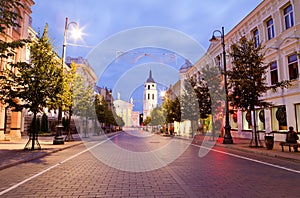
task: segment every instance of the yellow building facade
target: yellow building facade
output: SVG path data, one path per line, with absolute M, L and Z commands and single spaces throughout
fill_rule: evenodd
M 24 39 L 30 39 L 30 33 L 31 19 L 30 14 L 32 13 L 31 8 L 35 3 L 31 0 L 21 0 L 20 2 L 23 4 L 24 8 L 14 8 L 14 12 L 18 13 L 21 17 L 17 22 L 21 27 L 12 27 L 5 30 L 5 34 L 0 34 L 0 40 L 7 42 L 11 42 L 15 40 Z M 20 139 L 22 130 L 22 113 L 13 111 L 4 104 L 0 104 L 0 140 Z M 25 47 L 11 51 L 13 54 L 12 58 L 3 60 L 0 60 L 0 76 L 5 69 L 7 69 L 7 63 L 10 62 L 24 61 L 28 61 L 28 49 L 25 45 Z

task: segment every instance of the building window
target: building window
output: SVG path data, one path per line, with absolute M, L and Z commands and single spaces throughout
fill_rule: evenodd
M 249 111 L 243 111 L 242 114 L 242 125 L 243 125 L 242 129 L 244 130 L 248 130 L 252 129 L 252 125 L 251 112 Z
M 230 116 L 230 125 L 232 129 L 238 129 L 238 115 L 236 114 L 238 114 L 237 110 L 231 110 L 233 111 L 229 113 L 231 113 Z
M 18 18 L 14 18 L 13 22 L 18 25 L 14 25 L 13 27 L 17 32 L 19 28 L 18 24 L 19 25 L 20 25 L 20 21 L 19 23 Z M 19 11 L 15 8 L 14 10 L 14 14 L 16 14 L 20 16 L 20 15 Z
M 260 43 L 259 37 L 259 33 L 258 29 L 255 29 L 253 32 L 253 36 L 255 44 L 255 47 L 258 47 Z
M 265 130 L 265 119 L 264 110 L 262 109 L 256 109 L 255 112 L 255 121 L 257 129 L 257 130 L 261 131 Z M 243 130 L 251 130 L 252 128 L 252 115 L 251 111 L 243 111 L 242 114 L 242 118 Z
M 278 76 L 277 63 L 275 60 L 274 62 L 270 63 L 270 67 L 271 83 L 272 85 L 277 83 L 278 81 Z
M 152 94 L 152 98 L 154 101 L 154 94 Z
M 274 107 L 271 109 L 272 129 L 274 131 L 287 130 L 287 121 L 286 112 L 286 108 L 283 104 L 282 106 Z
M 290 5 L 283 9 L 284 15 L 285 29 L 289 29 L 290 27 L 294 26 L 293 8 L 292 5 Z
M 269 19 L 269 21 L 268 19 L 266 23 L 267 35 L 267 39 L 269 40 L 275 37 L 274 28 L 273 19 Z
M 298 65 L 297 54 L 293 54 L 293 55 L 288 56 L 288 64 L 289 74 L 290 80 L 298 79 Z
M 148 101 L 150 98 L 150 94 L 148 94 Z
M 148 91 L 150 89 L 150 85 L 148 85 Z
M 258 109 L 257 111 L 256 109 L 256 114 L 257 128 L 260 132 L 261 131 L 265 130 L 265 116 L 264 109 Z
M 222 68 L 223 69 L 221 65 L 221 58 L 222 57 L 218 56 L 216 58 L 216 63 L 219 70 L 220 72 Z

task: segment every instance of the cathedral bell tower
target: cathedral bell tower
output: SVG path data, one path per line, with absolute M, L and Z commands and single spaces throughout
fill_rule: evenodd
M 148 79 L 147 80 L 144 85 L 144 91 L 143 108 L 143 120 L 145 120 L 147 116 L 150 116 L 151 111 L 158 106 L 158 96 L 157 85 L 152 76 L 152 71 L 150 70 Z

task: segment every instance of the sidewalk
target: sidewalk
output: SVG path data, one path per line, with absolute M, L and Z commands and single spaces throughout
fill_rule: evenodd
M 263 147 L 254 148 L 256 147 L 249 147 L 251 139 L 245 139 L 233 138 L 233 144 L 223 144 L 223 138 L 217 138 L 216 145 L 214 146 L 238 150 L 244 152 L 257 154 L 272 157 L 279 158 L 287 160 L 295 161 L 300 163 L 300 148 L 298 148 L 299 152 L 294 152 L 294 148 L 291 148 L 291 152 L 289 152 L 289 148 L 285 146 L 284 148 L 284 152 L 283 153 L 281 147 L 277 141 L 274 142 L 274 146 L 272 150 L 268 150 L 266 147 L 264 140 L 260 140 Z M 203 136 L 198 137 L 196 136 L 193 141 L 193 143 L 201 145 L 202 140 Z
M 53 138 L 55 137 L 39 137 L 39 142 L 41 146 L 42 150 L 24 150 L 24 148 L 28 140 L 28 137 L 22 137 L 22 139 L 18 141 L 0 141 L 0 170 L 22 163 L 43 157 L 52 153 L 53 153 L 69 148 L 73 147 L 77 145 L 82 144 L 82 142 L 78 136 L 79 135 L 73 135 L 75 141 L 67 142 L 61 145 L 53 145 Z

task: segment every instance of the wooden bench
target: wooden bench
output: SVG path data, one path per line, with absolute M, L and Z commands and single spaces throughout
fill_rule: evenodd
M 300 147 L 300 144 L 296 143 L 290 143 L 284 142 L 280 142 L 280 145 L 282 149 L 282 152 L 284 152 L 284 146 L 288 146 L 289 148 L 289 152 L 291 152 L 291 147 L 295 147 L 293 148 L 297 147 L 296 148 Z

